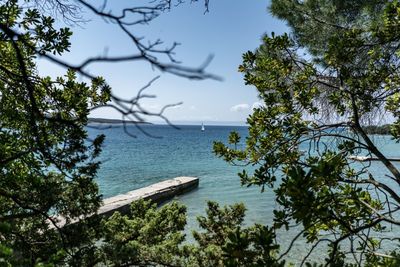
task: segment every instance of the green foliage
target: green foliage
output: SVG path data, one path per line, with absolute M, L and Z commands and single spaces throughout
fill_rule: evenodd
M 183 232 L 186 221 L 186 208 L 174 202 L 159 208 L 145 201 L 133 202 L 129 215 L 123 215 L 117 212 L 109 218 L 102 219 L 95 215 L 102 202 L 94 179 L 100 163 L 97 159 L 104 139 L 103 134 L 89 141 L 86 128 L 90 110 L 106 104 L 111 98 L 111 90 L 102 77 L 93 78 L 89 83 L 77 81 L 76 73 L 70 69 L 63 77 L 43 77 L 38 74 L 35 63 L 38 55 L 61 55 L 69 50 L 71 31 L 67 28 L 56 29 L 54 18 L 42 14 L 32 1 L 7 0 L 0 4 L 0 200 L 0 266 L 127 266 L 131 265 L 146 266 L 258 266 L 262 265 L 283 266 L 274 259 L 278 246 L 274 244 L 274 234 L 271 229 L 261 225 L 245 228 L 241 226 L 245 210 L 243 204 L 220 209 L 217 204 L 210 202 L 206 217 L 198 219 L 203 232 L 194 233 L 196 244 L 183 243 L 185 239 Z M 240 140 L 238 134 L 232 134 L 231 142 L 236 148 Z M 58 223 L 61 218 L 65 221 L 60 228 Z
M 271 2 L 271 13 L 287 22 L 293 32 L 278 36 L 274 34 L 264 36 L 262 44 L 256 51 L 245 52 L 239 71 L 243 73 L 245 83 L 256 87 L 263 106 L 254 110 L 247 120 L 249 130 L 244 149 L 230 146 L 241 137 L 234 134 L 229 137 L 227 146 L 221 142 L 214 142 L 214 152 L 230 163 L 256 165 L 257 169 L 251 173 L 245 170 L 239 174 L 242 184 L 248 186 L 260 186 L 262 191 L 269 187 L 274 192 L 279 206 L 274 212 L 274 222 L 271 229 L 283 228 L 289 230 L 291 224 L 301 225 L 302 235 L 308 243 L 318 245 L 327 237 L 329 246 L 327 260 L 329 266 L 351 266 L 354 260 L 359 264 L 395 264 L 395 257 L 383 255 L 381 247 L 382 235 L 389 224 L 395 232 L 399 223 L 397 210 L 400 206 L 400 196 L 396 193 L 400 178 L 400 172 L 383 154 L 368 135 L 370 129 L 362 126 L 374 120 L 374 114 L 384 112 L 391 115 L 396 121 L 389 126 L 393 139 L 399 141 L 400 102 L 399 55 L 399 31 L 400 3 L 396 1 L 338 1 L 310 0 L 306 1 L 282 0 Z M 371 174 L 368 164 L 361 166 L 353 163 L 350 155 L 373 155 L 379 159 L 393 181 L 386 179 L 383 174 Z M 391 240 L 392 254 L 397 255 L 398 240 Z M 353 254 L 353 259 L 349 259 L 348 254 Z
M 235 159 L 244 159 L 245 157 L 245 153 L 243 153 L 239 150 L 237 149 L 241 139 L 238 133 L 236 132 L 232 132 L 229 137 L 229 144 L 234 145 L 233 149 L 226 148 L 223 143 L 219 142 L 214 142 L 214 149 L 218 151 L 223 151 L 227 152 L 223 154 L 219 154 L 219 155 L 223 155 L 224 160 L 228 162 L 232 162 L 233 163 Z
M 40 77 L 35 69 L 36 52 L 60 54 L 69 49 L 71 32 L 67 29 L 54 29 L 54 18 L 42 15 L 34 8 L 23 10 L 17 1 L 10 0 L 1 4 L 0 9 L 0 66 L 0 189 L 0 243 L 1 251 L 0 256 L 5 264 L 30 266 L 51 263 L 59 264 L 70 257 L 78 257 L 82 250 L 94 245 L 92 231 L 88 232 L 86 222 L 67 230 L 55 231 L 52 220 L 55 213 L 62 216 L 68 221 L 96 213 L 100 203 L 100 198 L 97 185 L 94 180 L 99 164 L 96 158 L 100 152 L 104 136 L 98 136 L 91 142 L 87 142 L 87 133 L 85 128 L 90 108 L 106 103 L 109 99 L 110 89 L 102 78 L 94 79 L 90 85 L 77 81 L 74 71 L 68 71 L 64 77 L 59 77 L 53 80 L 49 77 Z
M 194 242 L 186 244 L 183 232 L 186 222 L 186 208 L 174 201 L 159 208 L 147 201 L 140 200 L 132 203 L 130 215 L 122 215 L 117 211 L 109 218 L 103 220 L 101 226 L 102 238 L 97 250 L 87 258 L 78 263 L 88 265 L 99 263 L 108 266 L 122 266 L 126 265 L 141 266 L 196 266 L 201 267 L 224 266 L 284 266 L 284 261 L 278 261 L 276 257 L 279 247 L 275 242 L 275 235 L 272 229 L 258 224 L 250 227 L 243 227 L 242 225 L 245 214 L 245 209 L 242 203 L 220 208 L 216 202 L 209 202 L 206 212 L 206 216 L 197 218 L 201 231 L 193 231 Z
M 89 140 L 85 128 L 90 110 L 105 104 L 110 100 L 111 90 L 102 77 L 93 78 L 90 83 L 78 82 L 73 70 L 58 78 L 43 77 L 38 74 L 35 63 L 37 56 L 46 54 L 61 55 L 69 50 L 71 31 L 67 28 L 56 29 L 54 18 L 44 15 L 27 0 L 23 8 L 20 0 L 7 0 L 0 4 L 0 262 L 3 266 L 125 266 L 129 265 L 176 266 L 284 266 L 285 262 L 280 259 L 275 233 L 280 228 L 289 230 L 294 223 L 302 228 L 301 234 L 312 246 L 328 240 L 325 266 L 354 266 L 347 256 L 352 253 L 356 265 L 375 266 L 395 266 L 399 264 L 398 239 L 383 239 L 382 234 L 399 226 L 400 197 L 395 186 L 400 184 L 400 173 L 371 140 L 362 126 L 377 112 L 385 111 L 395 119 L 389 130 L 395 141 L 400 141 L 400 103 L 399 48 L 400 2 L 367 0 L 362 1 L 272 0 L 271 13 L 287 21 L 293 34 L 265 36 L 258 50 L 245 53 L 239 71 L 244 74 L 245 83 L 256 87 L 263 104 L 248 118 L 249 130 L 245 149 L 241 145 L 239 133 L 230 134 L 227 145 L 221 142 L 214 142 L 214 153 L 232 164 L 242 163 L 258 166 L 252 174 L 244 170 L 239 175 L 244 186 L 260 186 L 262 190 L 273 190 L 279 207 L 273 213 L 274 218 L 272 226 L 257 225 L 244 227 L 245 207 L 241 204 L 222 208 L 210 201 L 205 216 L 198 219 L 201 230 L 193 232 L 195 243 L 187 244 L 183 232 L 186 221 L 186 209 L 176 202 L 159 208 L 144 201 L 133 202 L 130 215 L 116 213 L 104 221 L 94 215 L 102 202 L 94 179 L 100 163 L 97 159 L 105 136 Z M 357 167 L 348 156 L 355 154 L 372 154 L 380 159 L 389 174 L 389 178 L 369 173 L 368 166 Z M 58 229 L 56 215 L 65 218 L 66 226 Z M 392 249 L 386 253 L 381 247 L 387 241 Z
M 184 244 L 185 237 L 183 230 L 186 223 L 186 208 L 174 202 L 159 208 L 145 201 L 133 202 L 129 215 L 123 215 L 118 212 L 102 220 L 95 214 L 102 202 L 94 179 L 100 163 L 97 158 L 101 151 L 104 135 L 89 140 L 86 128 L 90 110 L 106 104 L 111 98 L 111 90 L 102 77 L 93 78 L 90 83 L 78 82 L 75 71 L 70 70 L 62 77 L 43 77 L 38 74 L 35 63 L 38 55 L 61 55 L 69 50 L 72 32 L 67 28 L 56 28 L 54 18 L 43 14 L 35 5 L 34 1 L 7 0 L 0 4 L 0 200 L 0 266 L 7 266 L 161 266 L 263 266 L 283 266 L 274 259 L 278 246 L 274 244 L 274 234 L 271 229 L 261 225 L 245 228 L 241 227 L 245 210 L 242 204 L 220 209 L 216 203 L 209 203 L 206 217 L 199 218 L 199 225 L 205 231 L 193 233 L 197 244 Z M 230 142 L 237 148 L 240 138 L 237 133 L 232 135 Z M 60 227 L 58 223 L 61 218 L 66 222 Z
M 183 266 L 205 266 L 203 267 L 220 266 L 284 266 L 284 261 L 278 261 L 276 257 L 279 247 L 275 242 L 275 235 L 272 229 L 262 225 L 257 224 L 249 227 L 243 227 L 243 222 L 245 215 L 245 208 L 243 204 L 237 204 L 221 208 L 214 202 L 208 202 L 208 207 L 206 211 L 206 217 L 202 216 L 198 217 L 199 226 L 203 231 L 192 231 L 196 244 L 187 245 L 183 247 L 185 259 Z
M 388 257 L 380 257 L 380 255 L 368 255 L 368 260 L 366 265 L 364 266 L 369 267 L 377 267 L 375 266 L 382 267 L 392 267 L 399 266 L 400 264 L 400 258 L 398 253 L 397 252 L 393 252 L 389 254 Z
M 198 220 L 200 227 L 207 230 L 205 233 L 193 232 L 194 237 L 198 243 L 202 246 L 207 246 L 213 244 L 220 246 L 223 245 L 228 236 L 229 232 L 231 232 L 235 230 L 237 226 L 242 224 L 244 217 L 245 212 L 245 208 L 243 204 L 236 204 L 231 207 L 226 207 L 221 210 L 218 204 L 214 202 L 208 202 L 207 217 L 199 217 Z
M 154 263 L 170 265 L 177 265 L 181 251 L 179 246 L 185 238 L 182 232 L 186 223 L 186 208 L 175 202 L 164 206 L 159 209 L 156 206 L 142 200 L 132 203 L 131 212 L 130 216 L 122 216 L 119 212 L 115 212 L 109 219 L 103 221 L 104 233 L 104 244 L 101 249 L 106 259 L 104 263 L 108 266 L 120 266 L 128 263 L 132 265 L 137 265 L 141 266 Z

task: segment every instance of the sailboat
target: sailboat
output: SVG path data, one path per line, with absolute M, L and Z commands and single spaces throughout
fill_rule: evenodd
M 201 131 L 205 131 L 205 128 L 203 123 L 202 122 Z

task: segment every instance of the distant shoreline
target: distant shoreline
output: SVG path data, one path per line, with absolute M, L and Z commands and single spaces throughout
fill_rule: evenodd
M 171 121 L 172 124 L 178 126 L 183 126 L 187 125 L 188 126 L 192 125 L 193 126 L 201 125 L 203 123 L 206 127 L 209 126 L 234 126 L 247 127 L 246 123 L 245 122 L 235 121 Z M 120 125 L 125 123 L 126 124 L 133 125 L 137 124 L 142 125 L 167 125 L 167 123 L 162 121 L 139 122 L 136 122 L 128 120 L 125 121 L 120 119 L 116 119 L 96 118 L 88 118 L 88 123 L 91 124 L 111 124 Z
M 116 119 L 98 118 L 88 118 L 88 124 L 107 124 L 120 125 L 125 124 L 134 125 L 138 124 L 141 125 L 168 125 L 164 122 L 159 121 L 153 122 L 138 122 L 127 120 Z M 203 124 L 207 127 L 208 126 L 230 126 L 247 127 L 246 123 L 242 122 L 226 121 L 217 122 L 219 121 L 206 121 L 202 122 L 198 121 L 172 121 L 172 124 L 176 126 L 195 126 Z M 364 131 L 368 134 L 373 135 L 390 135 L 390 127 L 389 123 L 384 125 L 371 125 L 362 127 Z
M 138 122 L 127 120 L 114 119 L 96 118 L 88 118 L 88 122 L 89 124 L 96 123 L 116 124 L 125 124 L 123 123 L 130 124 L 147 124 L 151 125 L 153 123 L 147 122 Z
M 384 124 L 386 125 L 379 125 L 381 126 L 376 125 L 362 126 L 363 130 L 368 134 L 375 135 L 390 135 L 390 125 L 388 124 Z

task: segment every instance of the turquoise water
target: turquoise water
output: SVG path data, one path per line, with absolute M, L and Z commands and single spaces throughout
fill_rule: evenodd
M 97 179 L 101 192 L 105 198 L 152 184 L 164 180 L 180 176 L 194 176 L 200 178 L 200 184 L 198 189 L 177 198 L 188 207 L 189 219 L 204 213 L 207 200 L 214 200 L 224 204 L 232 204 L 238 202 L 244 202 L 248 208 L 248 223 L 264 223 L 271 222 L 270 215 L 274 207 L 273 195 L 269 192 L 261 193 L 259 187 L 249 188 L 241 187 L 237 173 L 243 168 L 231 166 L 215 156 L 212 152 L 213 141 L 218 140 L 225 141 L 230 132 L 234 130 L 245 136 L 247 132 L 247 127 L 235 126 L 206 126 L 206 131 L 200 132 L 200 126 L 182 126 L 177 130 L 168 126 L 152 125 L 143 126 L 146 131 L 161 138 L 151 138 L 143 134 L 133 126 L 129 126 L 129 131 L 138 137 L 134 138 L 127 135 L 121 127 L 101 130 L 89 129 L 90 136 L 101 133 L 106 134 L 106 139 L 101 157 L 102 164 Z M 191 219 L 188 223 L 195 223 Z
M 213 140 L 226 141 L 230 131 L 238 131 L 243 137 L 247 136 L 247 127 L 235 126 L 206 126 L 206 131 L 200 132 L 201 126 L 180 126 L 180 131 L 168 126 L 154 125 L 146 125 L 142 128 L 150 134 L 163 138 L 151 138 L 143 134 L 133 126 L 128 127 L 129 132 L 138 136 L 134 138 L 127 135 L 120 126 L 109 129 L 88 129 L 91 136 L 102 133 L 107 136 L 101 157 L 102 163 L 97 180 L 101 192 L 105 198 L 126 192 L 164 180 L 180 176 L 194 176 L 200 178 L 200 184 L 198 189 L 176 198 L 187 206 L 188 216 L 188 230 L 197 228 L 196 216 L 204 214 L 207 200 L 213 200 L 223 204 L 232 204 L 238 202 L 243 202 L 247 208 L 246 224 L 260 223 L 267 224 L 272 222 L 272 212 L 276 205 L 272 191 L 267 189 L 263 194 L 258 187 L 241 187 L 239 178 L 236 174 L 243 168 L 231 166 L 215 156 L 212 152 Z M 386 136 L 374 136 L 373 139 L 377 146 L 389 157 L 400 157 L 399 145 Z M 308 247 L 301 240 L 294 247 L 291 259 L 295 261 L 307 252 Z M 372 162 L 369 169 L 374 176 L 383 177 L 388 172 L 380 162 Z M 284 244 L 288 244 L 296 232 L 285 233 L 278 240 Z M 312 258 L 325 257 L 317 253 Z M 244 138 L 242 138 L 242 145 L 244 145 Z

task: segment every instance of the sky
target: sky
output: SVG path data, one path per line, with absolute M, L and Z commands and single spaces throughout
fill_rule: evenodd
M 280 34 L 288 30 L 284 23 L 272 17 L 268 10 L 269 1 L 257 0 L 210 0 L 209 12 L 204 14 L 204 1 L 195 3 L 188 2 L 174 8 L 170 11 L 162 14 L 148 25 L 132 28 L 131 31 L 144 37 L 147 42 L 160 39 L 165 43 L 160 47 L 166 47 L 177 41 L 181 44 L 175 50 L 175 58 L 185 66 L 198 67 L 211 55 L 215 56 L 206 70 L 222 78 L 222 82 L 213 79 L 199 81 L 186 79 L 152 69 L 150 65 L 144 62 L 133 62 L 98 64 L 91 65 L 86 69 L 93 74 L 103 76 L 111 86 L 114 94 L 121 97 L 129 98 L 135 95 L 140 88 L 145 85 L 153 78 L 160 75 L 159 79 L 146 90 L 147 94 L 155 94 L 156 98 L 142 101 L 142 106 L 152 112 L 158 112 L 164 105 L 182 102 L 179 106 L 169 109 L 164 113 L 171 121 L 181 123 L 199 123 L 204 122 L 210 124 L 243 123 L 255 105 L 260 105 L 255 87 L 244 85 L 243 75 L 237 71 L 242 59 L 242 54 L 249 50 L 255 50 L 261 43 L 262 35 L 273 32 Z M 63 60 L 76 64 L 91 56 L 107 55 L 111 56 L 131 54 L 137 52 L 129 39 L 117 26 L 97 17 L 88 10 L 83 10 L 83 17 L 89 21 L 72 27 L 73 33 L 70 52 L 62 56 Z M 39 64 L 40 74 L 53 76 L 64 74 L 64 70 L 42 60 Z M 113 118 L 121 118 L 120 114 L 110 109 L 103 108 L 91 113 L 90 117 Z M 123 8 L 139 1 L 109 1 L 106 10 L 111 10 L 117 14 Z M 160 118 L 147 118 L 151 121 L 158 122 Z M 90 1 L 95 5 L 100 5 L 100 1 Z

